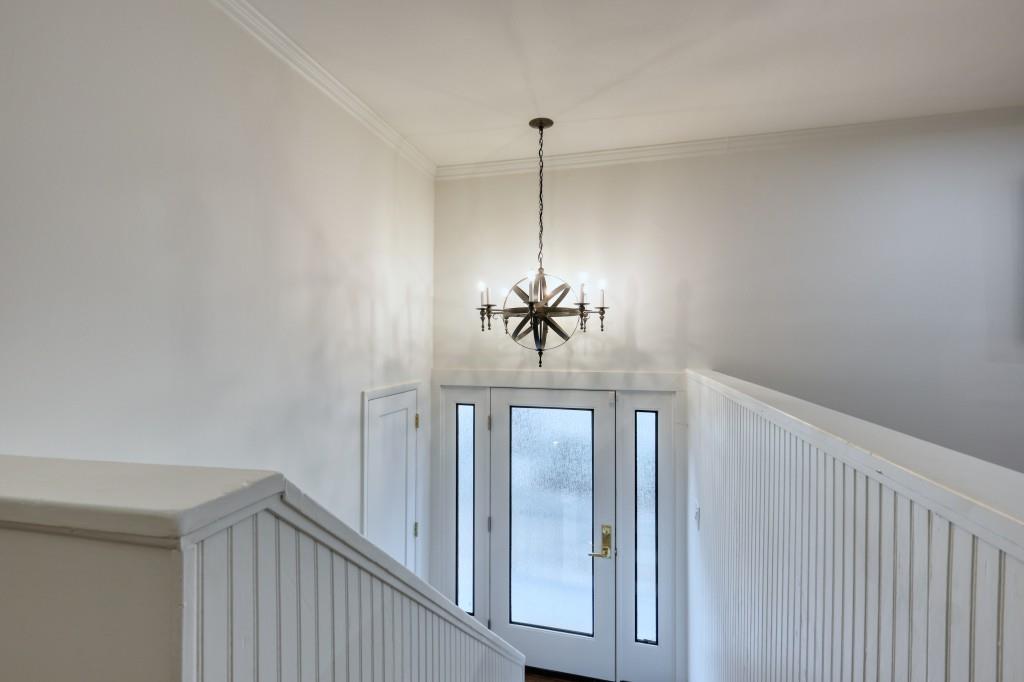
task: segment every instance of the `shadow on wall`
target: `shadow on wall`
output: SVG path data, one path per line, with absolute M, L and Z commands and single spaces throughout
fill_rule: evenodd
M 621 289 L 617 288 L 610 297 L 604 332 L 600 331 L 600 321 L 595 315 L 589 319 L 587 333 L 579 331 L 559 351 L 565 352 L 566 361 L 557 369 L 569 371 L 619 370 L 628 371 L 666 371 L 667 366 L 678 372 L 686 367 L 689 311 L 689 288 L 685 280 L 679 278 L 671 291 L 644 298 L 640 293 L 643 287 L 639 278 L 631 273 Z M 654 347 L 665 346 L 664 352 L 673 354 L 672 362 L 651 349 L 651 340 L 642 338 L 644 334 L 653 334 L 664 339 Z M 583 341 L 592 337 L 600 343 L 596 349 Z M 647 289 L 654 291 L 653 283 L 647 280 Z M 605 360 L 595 364 L 595 356 Z M 646 313 L 647 317 L 642 318 L 640 313 Z
M 1022 182 L 1017 211 L 1010 233 L 1006 235 L 1007 249 L 992 254 L 991 261 L 987 263 L 988 293 L 986 340 L 988 359 L 992 363 L 1006 365 L 1024 365 L 1024 182 Z
M 1017 261 L 1014 276 L 1016 287 L 1016 295 L 1014 299 L 1014 308 L 1011 314 L 1015 315 L 1017 323 L 1016 327 L 1017 335 L 1015 339 L 1019 362 L 1024 362 L 1024 181 L 1022 181 L 1020 208 L 1018 227 L 1016 232 L 1018 261 Z

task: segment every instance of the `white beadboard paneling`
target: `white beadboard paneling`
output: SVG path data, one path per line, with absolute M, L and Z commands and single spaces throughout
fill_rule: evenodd
M 256 517 L 257 595 L 256 599 L 257 621 L 257 648 L 258 680 L 276 682 L 280 679 L 279 670 L 280 630 L 278 554 L 278 520 L 268 512 L 262 510 Z
M 948 626 L 949 604 L 948 599 L 952 528 L 950 522 L 932 513 L 930 528 L 929 580 L 927 597 L 928 601 L 928 611 L 927 678 L 928 682 L 941 682 L 946 679 L 947 665 Z
M 300 682 L 316 682 L 316 670 L 318 663 L 316 647 L 317 639 L 316 606 L 317 602 L 316 585 L 316 552 L 314 540 L 308 534 L 300 533 L 298 537 L 298 583 L 297 594 L 299 614 L 299 658 L 298 665 Z
M 327 535 L 314 524 L 304 524 L 303 517 L 272 509 L 257 512 L 199 541 L 197 650 L 201 653 L 197 682 L 267 680 L 314 682 L 448 682 L 456 678 L 474 682 L 522 682 L 523 661 L 484 635 L 480 625 L 454 608 L 450 611 L 423 597 L 422 593 L 388 571 L 379 562 L 391 559 L 369 559 Z
M 282 682 L 299 682 L 300 625 L 298 595 L 298 555 L 299 549 L 298 534 L 295 528 L 289 524 L 279 523 L 278 532 L 278 553 L 277 557 L 279 581 L 278 589 L 280 614 L 279 643 L 280 678 Z
M 204 682 L 226 682 L 229 678 L 229 653 L 227 644 L 230 639 L 230 609 L 229 530 L 222 530 L 204 542 L 200 554 L 200 594 L 203 623 L 200 631 L 201 673 Z
M 210 469 L 216 481 L 198 486 L 203 490 L 224 488 L 224 498 L 201 499 L 198 508 L 174 509 L 162 522 L 128 517 L 149 517 L 163 508 L 151 501 L 137 509 L 119 508 L 127 526 L 150 534 L 130 534 L 85 527 L 48 527 L 41 523 L 16 529 L 0 528 L 0 569 L 5 569 L 0 604 L 0 680 L 150 680 L 190 682 L 394 682 L 412 680 L 448 681 L 446 663 L 474 682 L 523 682 L 525 657 L 403 566 L 325 511 L 280 477 L 258 475 L 252 491 L 224 485 L 225 473 Z M 141 490 L 160 490 L 168 480 L 182 480 L 177 467 L 170 475 L 155 466 L 132 468 L 132 476 L 122 476 L 123 467 L 98 465 L 107 475 L 82 475 L 102 490 L 133 483 Z M 60 499 L 36 502 L 39 520 L 46 520 L 48 503 L 70 519 L 77 508 L 96 511 L 93 502 L 69 503 Z M 278 494 L 264 495 L 267 480 L 280 487 Z M 458 652 L 459 660 L 448 660 L 449 652 Z M 233 476 L 246 481 L 248 471 Z M 15 511 L 31 512 L 27 504 Z
M 255 548 L 256 516 L 245 519 L 228 529 L 230 541 L 231 611 L 231 680 L 254 679 L 256 667 L 256 647 L 255 643 L 256 627 L 256 563 Z
M 894 635 L 896 591 L 895 587 L 896 555 L 895 535 L 896 531 L 896 499 L 892 490 L 882 487 L 880 502 L 880 526 L 878 558 L 879 562 L 879 578 L 878 655 L 877 676 L 878 682 L 893 682 L 895 678 L 894 673 Z
M 1001 656 L 999 668 L 1002 682 L 1024 682 L 1024 628 L 1024 563 L 1010 558 L 1003 555 L 1003 574 L 1002 585 L 1003 603 L 1001 645 Z
M 1016 543 L 999 544 L 1005 518 L 986 528 L 985 513 L 958 516 L 969 504 L 939 507 L 931 501 L 949 495 L 924 479 L 908 487 L 905 478 L 897 482 L 852 456 L 850 444 L 812 435 L 812 426 L 772 410 L 703 375 L 691 374 L 688 382 L 690 509 L 701 509 L 700 525 L 691 520 L 689 534 L 690 680 L 729 682 L 733 680 L 854 680 L 858 682 L 968 682 L 1024 680 L 1024 570 Z
M 974 629 L 972 681 L 977 682 L 997 682 L 999 608 L 1000 573 L 999 568 L 1000 556 L 997 549 L 985 541 L 978 541 L 975 564 L 975 595 L 973 625 Z
M 333 629 L 334 625 L 333 612 L 333 580 L 332 557 L 328 548 L 321 544 L 316 545 L 316 606 L 317 678 L 318 682 L 326 682 L 334 679 L 333 658 L 333 650 L 335 639 Z
M 911 574 L 910 675 L 909 679 L 913 682 L 922 682 L 926 680 L 927 670 L 929 610 L 929 558 L 931 533 L 930 529 L 931 513 L 920 504 L 913 503 L 911 521 Z
M 333 601 L 332 606 L 333 634 L 333 647 L 332 645 L 334 682 L 346 682 L 351 679 L 349 675 L 350 645 L 349 632 L 348 578 L 348 563 L 338 556 L 331 553 L 331 560 L 333 577 L 332 582 Z

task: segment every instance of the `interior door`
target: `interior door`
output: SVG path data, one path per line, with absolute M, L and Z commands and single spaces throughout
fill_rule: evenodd
M 589 391 L 494 389 L 492 393 L 491 498 L 492 515 L 490 608 L 493 631 L 525 653 L 528 666 L 608 680 L 615 678 L 615 392 Z
M 367 538 L 411 570 L 415 570 L 415 543 L 416 477 L 415 473 L 417 390 L 406 391 L 369 399 L 366 404 L 364 483 L 364 533 Z

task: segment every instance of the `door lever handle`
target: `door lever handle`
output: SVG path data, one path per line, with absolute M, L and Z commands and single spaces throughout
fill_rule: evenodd
M 601 528 L 601 534 L 602 546 L 600 552 L 593 552 L 589 553 L 589 556 L 595 558 L 611 558 L 612 550 L 612 526 L 608 524 L 603 524 Z

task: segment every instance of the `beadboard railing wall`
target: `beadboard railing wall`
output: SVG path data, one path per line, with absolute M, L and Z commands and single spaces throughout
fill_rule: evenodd
M 198 682 L 523 682 L 524 656 L 414 574 L 322 508 L 275 472 L 0 456 L 0 680 L 34 680 Z
M 194 566 L 198 581 L 196 588 L 197 649 L 194 657 L 196 682 L 223 682 L 243 680 L 317 682 L 521 682 L 524 676 L 524 657 L 363 538 L 310 503 L 287 489 L 282 499 L 203 538 L 186 552 L 186 563 Z
M 689 525 L 688 529 L 690 682 L 727 682 L 744 679 L 792 681 L 799 680 L 1022 682 L 1024 671 L 1024 475 L 721 374 L 688 372 Z

